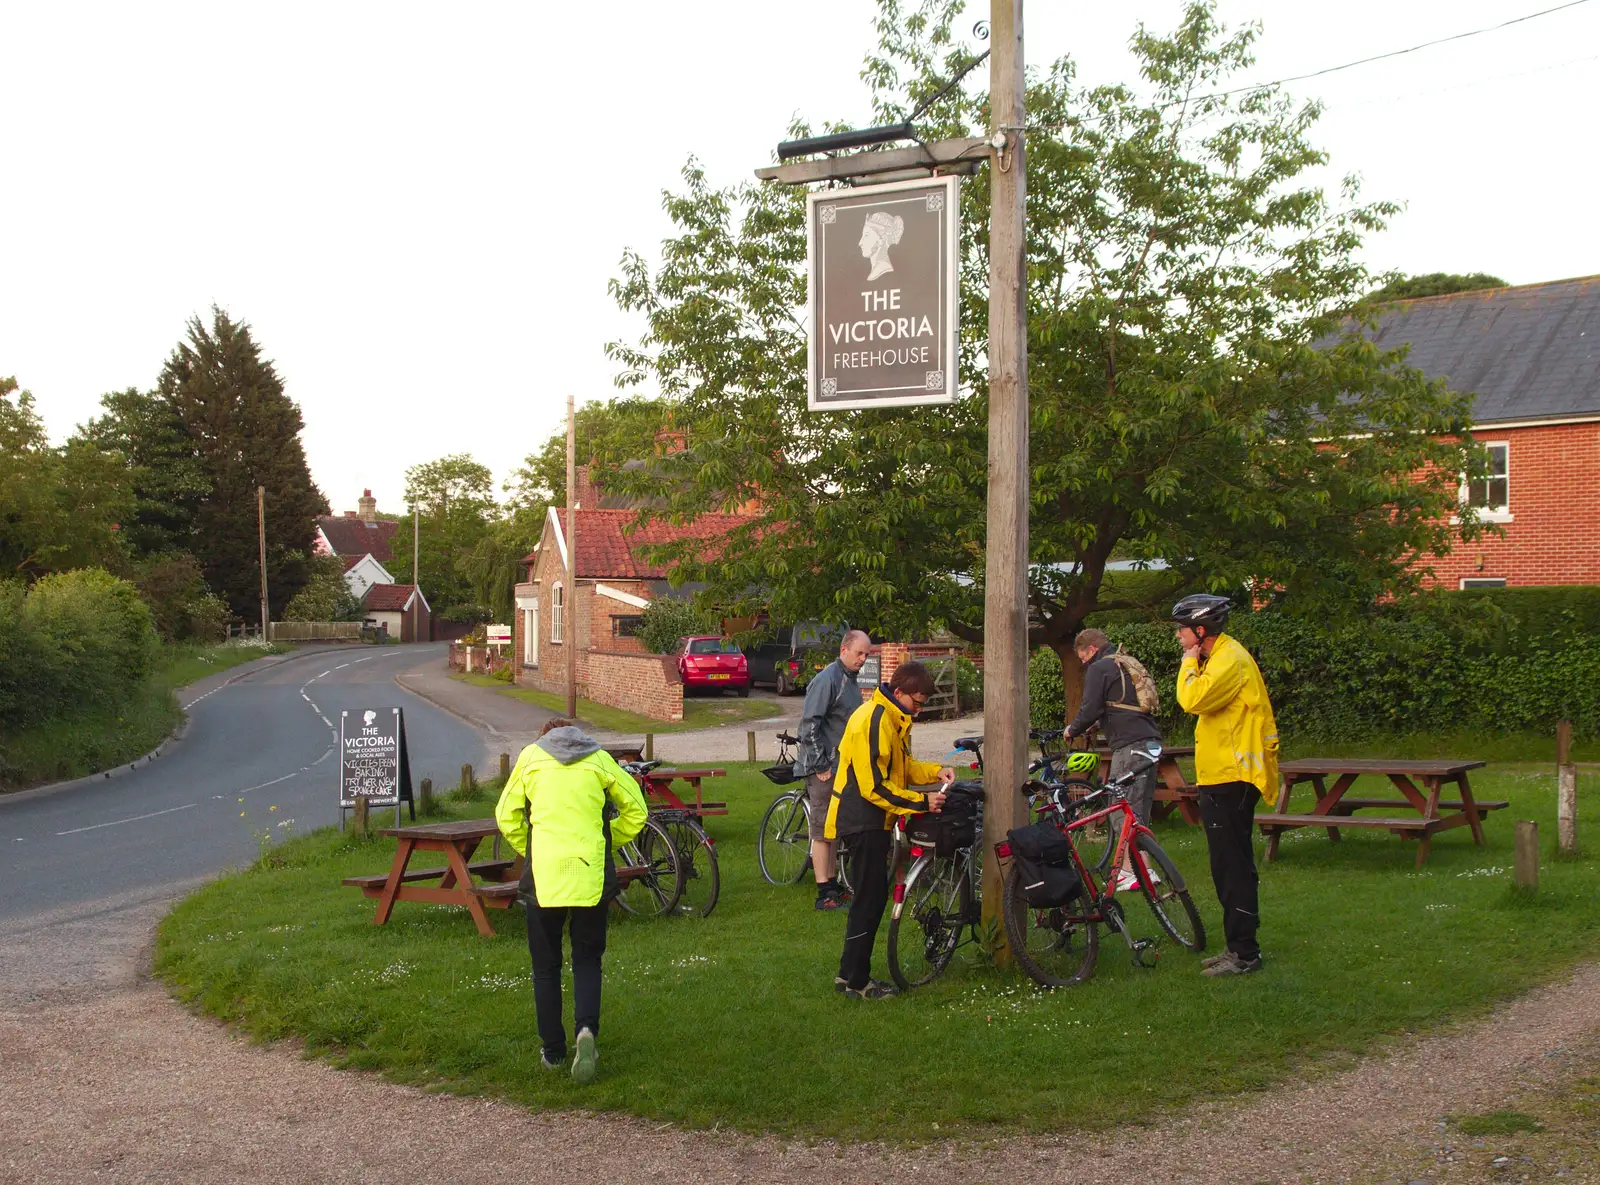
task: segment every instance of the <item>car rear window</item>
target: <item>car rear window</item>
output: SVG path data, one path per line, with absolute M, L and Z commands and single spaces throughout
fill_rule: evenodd
M 690 642 L 688 653 L 693 654 L 715 654 L 722 653 L 735 654 L 740 653 L 739 648 L 729 639 L 698 639 Z

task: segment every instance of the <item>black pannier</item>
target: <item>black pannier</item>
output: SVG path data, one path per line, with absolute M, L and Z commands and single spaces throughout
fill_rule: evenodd
M 1027 903 L 1034 908 L 1046 908 L 1064 905 L 1082 892 L 1082 882 L 1072 861 L 1070 844 L 1058 827 L 1048 822 L 1039 822 L 1008 832 L 1012 860 Z
M 950 857 L 960 848 L 971 846 L 976 839 L 976 821 L 973 813 L 949 810 L 948 806 L 941 813 L 926 813 L 913 816 L 907 821 L 906 834 L 911 843 L 924 848 L 932 848 L 939 857 Z

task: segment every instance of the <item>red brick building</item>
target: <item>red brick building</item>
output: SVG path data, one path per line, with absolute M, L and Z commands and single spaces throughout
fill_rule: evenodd
M 704 540 L 707 548 L 716 548 L 731 529 L 755 520 L 745 515 L 707 514 L 684 526 L 655 522 L 635 528 L 636 509 L 575 509 L 577 542 L 574 587 L 566 587 L 565 511 L 549 510 L 538 547 L 525 560 L 528 580 L 515 586 L 516 609 L 511 647 L 517 684 L 557 693 L 566 691 L 566 647 L 576 646 L 579 696 L 664 720 L 682 719 L 682 688 L 671 658 L 649 654 L 636 636 L 643 610 L 656 596 L 688 594 L 693 588 L 670 589 L 667 568 L 645 558 L 645 547 L 687 539 Z M 580 505 L 587 487 L 581 475 L 576 485 Z
M 1433 559 L 1437 584 L 1447 588 L 1600 583 L 1600 276 L 1469 292 L 1400 302 L 1383 313 L 1373 341 L 1384 350 L 1409 344 L 1408 363 L 1474 397 L 1474 437 L 1489 450 L 1494 475 L 1462 489 L 1483 520 L 1498 524 L 1504 532 L 1457 544 L 1451 554 Z

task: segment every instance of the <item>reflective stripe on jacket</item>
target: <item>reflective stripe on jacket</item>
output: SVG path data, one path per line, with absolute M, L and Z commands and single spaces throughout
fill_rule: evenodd
M 1197 783 L 1203 786 L 1242 781 L 1256 786 L 1268 804 L 1276 804 L 1279 791 L 1278 759 L 1279 737 L 1267 690 L 1255 660 L 1243 646 L 1226 633 L 1219 635 L 1209 657 L 1184 659 L 1177 678 L 1177 698 L 1182 709 L 1196 715 L 1195 752 Z
M 531 878 L 539 906 L 594 906 L 602 897 L 607 859 L 605 810 L 609 803 L 617 812 L 609 825 L 611 851 L 633 840 L 645 824 L 647 809 L 639 785 L 609 754 L 575 728 L 560 728 L 523 750 L 497 804 L 495 815 L 501 834 L 520 855 L 530 855 Z
M 890 816 L 920 813 L 927 810 L 927 792 L 910 789 L 910 785 L 935 783 L 942 765 L 913 759 L 910 754 L 911 717 L 894 700 L 887 687 L 880 685 L 872 697 L 852 714 L 838 749 L 839 769 L 835 772 L 825 831 L 827 839 L 890 826 Z

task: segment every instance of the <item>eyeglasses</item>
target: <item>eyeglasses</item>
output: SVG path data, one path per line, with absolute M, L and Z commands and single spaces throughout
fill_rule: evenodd
M 913 695 L 911 698 L 914 711 L 920 711 L 926 704 L 929 697 L 925 695 L 921 696 L 917 696 Z

